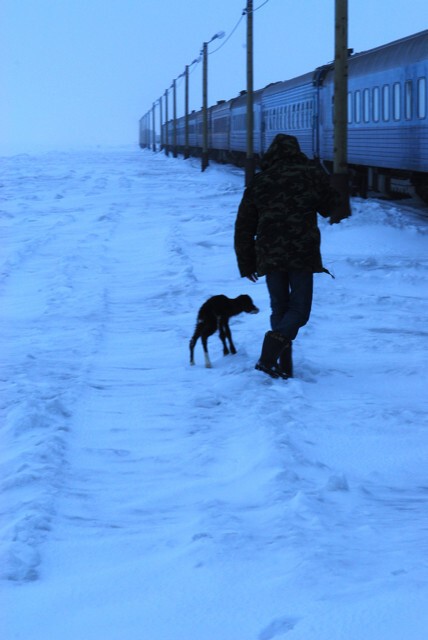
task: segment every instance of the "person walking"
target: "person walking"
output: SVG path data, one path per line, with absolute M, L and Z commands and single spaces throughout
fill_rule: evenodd
M 271 330 L 265 334 L 260 357 L 255 367 L 274 378 L 288 378 L 293 376 L 292 343 L 299 331 L 309 320 L 312 305 L 313 289 L 313 273 L 328 272 L 323 266 L 320 251 L 320 233 L 317 223 L 317 212 L 324 217 L 329 217 L 340 205 L 339 195 L 330 185 L 328 176 L 302 153 L 297 138 L 289 135 L 278 133 L 262 158 L 261 169 L 244 192 L 239 208 L 235 224 L 234 245 L 240 274 L 255 283 L 260 276 L 265 275 L 271 306 Z

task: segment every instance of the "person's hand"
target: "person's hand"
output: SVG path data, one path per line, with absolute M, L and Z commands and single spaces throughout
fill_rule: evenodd
M 258 275 L 255 273 L 249 274 L 251 275 L 246 276 L 250 281 L 254 283 L 257 282 L 258 278 Z

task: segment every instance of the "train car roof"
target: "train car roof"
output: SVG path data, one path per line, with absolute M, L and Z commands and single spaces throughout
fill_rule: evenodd
M 352 54 L 349 58 L 349 69 L 353 75 L 358 75 L 372 72 L 385 70 L 428 58 L 428 29 L 406 37 L 369 50 Z M 292 79 L 273 83 L 262 90 L 264 95 L 270 95 L 308 83 L 323 81 L 326 75 L 334 70 L 334 61 L 331 62 L 312 71 Z
M 349 59 L 349 68 L 353 75 L 365 74 L 369 72 L 381 71 L 419 61 L 428 59 L 428 30 L 426 30 L 370 50 L 351 55 Z
M 262 90 L 264 96 L 274 94 L 282 91 L 286 89 L 292 89 L 292 88 L 307 84 L 312 84 L 314 72 L 312 71 L 297 77 L 287 80 L 276 82 L 269 85 Z
M 232 100 L 220 100 L 215 104 L 209 107 L 209 110 L 216 113 L 220 112 L 221 113 L 222 111 L 226 112 L 230 109 Z
M 232 103 L 233 107 L 237 107 L 246 104 L 247 96 L 247 92 L 242 90 L 241 94 L 234 98 L 232 98 L 230 102 Z M 260 89 L 253 91 L 253 103 L 256 104 L 260 101 L 261 95 L 264 90 L 265 89 Z

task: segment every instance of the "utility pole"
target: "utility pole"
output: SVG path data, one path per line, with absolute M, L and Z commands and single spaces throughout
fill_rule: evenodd
M 162 97 L 158 100 L 159 104 L 160 124 L 160 150 L 162 150 L 164 146 L 164 142 L 163 137 L 164 137 L 163 132 L 163 118 L 162 101 Z
M 203 114 L 203 131 L 201 166 L 201 170 L 204 171 L 207 167 L 209 163 L 208 158 L 208 119 L 207 106 L 208 82 L 207 78 L 208 70 L 208 54 L 207 56 L 208 43 L 204 41 L 202 50 L 203 60 L 203 104 L 202 108 Z
M 339 210 L 333 213 L 330 219 L 331 224 L 351 215 L 349 196 L 349 182 L 347 158 L 348 114 L 347 102 L 348 86 L 348 0 L 335 0 L 335 51 L 334 74 L 334 159 L 333 174 L 331 178 L 332 185 L 339 192 L 342 202 Z
M 191 65 L 186 65 L 184 73 L 180 77 L 184 75 L 185 79 L 185 122 L 184 137 L 185 135 L 184 144 L 184 159 L 188 159 L 190 155 L 189 140 L 189 70 L 191 66 L 200 62 L 200 56 L 198 59 L 194 59 L 190 64 Z
M 253 0 L 247 0 L 246 15 L 247 13 L 247 82 L 246 127 L 246 153 L 245 176 L 245 186 L 248 186 L 254 176 L 255 167 L 253 146 L 254 142 L 254 125 L 253 102 Z
M 169 132 L 168 127 L 169 129 L 168 118 L 168 88 L 165 92 L 165 145 L 165 155 L 168 156 L 169 154 Z
M 225 33 L 223 32 L 217 32 L 208 42 L 204 42 L 202 51 L 203 61 L 203 135 L 202 156 L 201 169 L 203 172 L 207 167 L 209 163 L 208 156 L 208 46 L 213 40 L 224 37 Z
M 146 113 L 143 120 L 143 142 L 144 148 L 147 148 L 148 145 L 147 140 L 147 113 Z
M 177 158 L 177 116 L 176 93 L 176 79 L 174 79 L 172 84 L 173 92 L 173 158 Z
M 156 130 L 155 111 L 155 103 L 153 103 L 152 108 L 152 148 L 153 152 L 156 152 Z
M 184 74 L 185 78 L 185 131 L 184 152 L 184 159 L 189 159 L 189 65 L 186 65 Z
M 145 120 L 146 116 L 142 116 L 139 121 L 139 144 L 140 148 L 144 149 L 145 147 Z

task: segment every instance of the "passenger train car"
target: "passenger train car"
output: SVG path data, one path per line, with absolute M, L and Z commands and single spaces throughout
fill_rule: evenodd
M 348 160 L 350 171 L 362 193 L 368 188 L 387 193 L 414 190 L 428 202 L 428 111 L 427 88 L 428 66 L 428 30 L 421 32 L 365 52 L 350 55 L 348 73 Z M 263 154 L 276 134 L 282 132 L 296 135 L 303 150 L 309 157 L 324 164 L 328 171 L 332 168 L 333 152 L 334 66 L 332 62 L 294 79 L 272 84 L 254 93 L 254 152 L 257 159 Z M 243 164 L 246 151 L 246 96 L 244 92 L 232 100 L 220 102 L 208 109 L 208 138 L 209 156 L 218 161 Z M 185 116 L 162 124 L 163 145 L 169 150 L 173 150 L 173 131 L 176 126 L 176 152 L 183 154 L 185 142 Z M 202 148 L 202 111 L 189 114 L 189 153 L 200 156 Z M 141 120 L 140 147 L 151 146 L 151 133 Z

